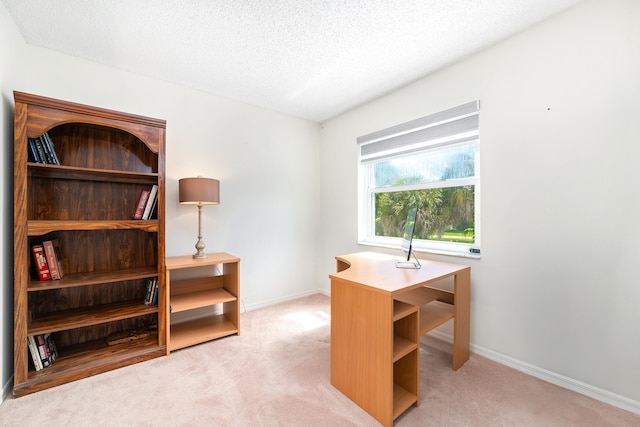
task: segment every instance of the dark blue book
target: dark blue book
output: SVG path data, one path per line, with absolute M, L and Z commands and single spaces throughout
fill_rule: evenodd
M 42 162 L 38 153 L 38 152 L 35 140 L 33 138 L 29 138 L 28 141 L 29 150 L 28 153 L 28 160 L 29 162 L 38 163 L 42 163 Z

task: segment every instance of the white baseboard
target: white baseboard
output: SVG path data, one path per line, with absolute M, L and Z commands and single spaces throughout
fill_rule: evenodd
M 292 294 L 282 297 L 265 300 L 252 304 L 244 306 L 244 302 L 241 302 L 241 312 L 251 311 L 270 306 L 280 303 L 296 299 L 303 297 L 320 293 L 325 295 L 329 297 L 330 295 L 325 291 L 321 289 L 316 289 L 312 290 L 306 291 L 300 293 Z
M 4 385 L 2 389 L 0 399 L 0 403 L 4 401 L 12 391 L 13 389 L 13 375 L 11 375 L 7 382 Z
M 545 369 L 530 364 L 482 347 L 471 343 L 470 349 L 473 353 L 525 373 L 542 380 L 548 382 L 608 404 L 636 414 L 640 415 L 640 402 L 625 397 L 590 385 Z M 428 333 L 436 337 L 442 339 L 453 344 L 453 336 L 435 330 Z

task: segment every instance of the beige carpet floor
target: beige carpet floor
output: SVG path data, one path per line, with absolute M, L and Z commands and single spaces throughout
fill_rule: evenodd
M 174 352 L 170 355 L 15 399 L 10 397 L 0 405 L 0 426 L 300 426 L 378 426 L 377 422 L 329 383 L 330 335 L 330 299 L 322 294 L 307 297 L 246 313 L 241 316 L 241 334 Z M 545 382 L 473 354 L 468 362 L 457 372 L 451 371 L 451 345 L 428 335 L 421 342 L 420 365 L 420 406 L 411 408 L 396 420 L 395 426 L 640 426 L 639 416 Z

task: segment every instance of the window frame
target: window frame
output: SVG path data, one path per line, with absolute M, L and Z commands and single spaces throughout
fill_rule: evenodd
M 458 142 L 439 144 L 434 144 L 417 152 L 409 151 L 405 154 L 389 156 L 368 161 L 362 159 L 362 149 L 359 150 L 358 173 L 358 244 L 363 245 L 399 249 L 402 237 L 375 236 L 375 197 L 376 193 L 455 187 L 470 185 L 474 186 L 474 244 L 464 243 L 448 242 L 420 239 L 413 239 L 413 251 L 470 258 L 481 258 L 481 224 L 480 199 L 481 195 L 480 164 L 480 138 L 478 124 L 474 138 L 465 137 Z M 394 157 L 408 157 L 439 150 L 444 147 L 464 146 L 462 145 L 474 145 L 474 176 L 470 177 L 433 182 L 374 188 L 374 163 L 389 160 Z M 394 130 L 403 129 L 404 133 L 410 133 L 412 124 L 428 122 L 430 117 L 440 117 L 461 107 L 472 105 L 469 103 L 400 125 L 358 138 L 358 143 L 373 139 L 372 135 L 394 134 Z M 479 117 L 479 101 L 474 101 L 476 108 L 476 113 Z

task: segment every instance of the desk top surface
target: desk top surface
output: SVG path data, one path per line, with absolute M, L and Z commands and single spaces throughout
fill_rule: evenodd
M 465 270 L 470 270 L 470 266 L 419 259 L 422 267 L 418 269 L 404 269 L 396 267 L 395 262 L 402 259 L 395 256 L 372 252 L 361 252 L 335 257 L 339 264 L 343 263 L 346 268 L 330 275 L 329 277 L 348 281 L 356 284 L 373 288 L 390 293 L 402 292 L 414 287 L 425 285 L 453 276 Z

